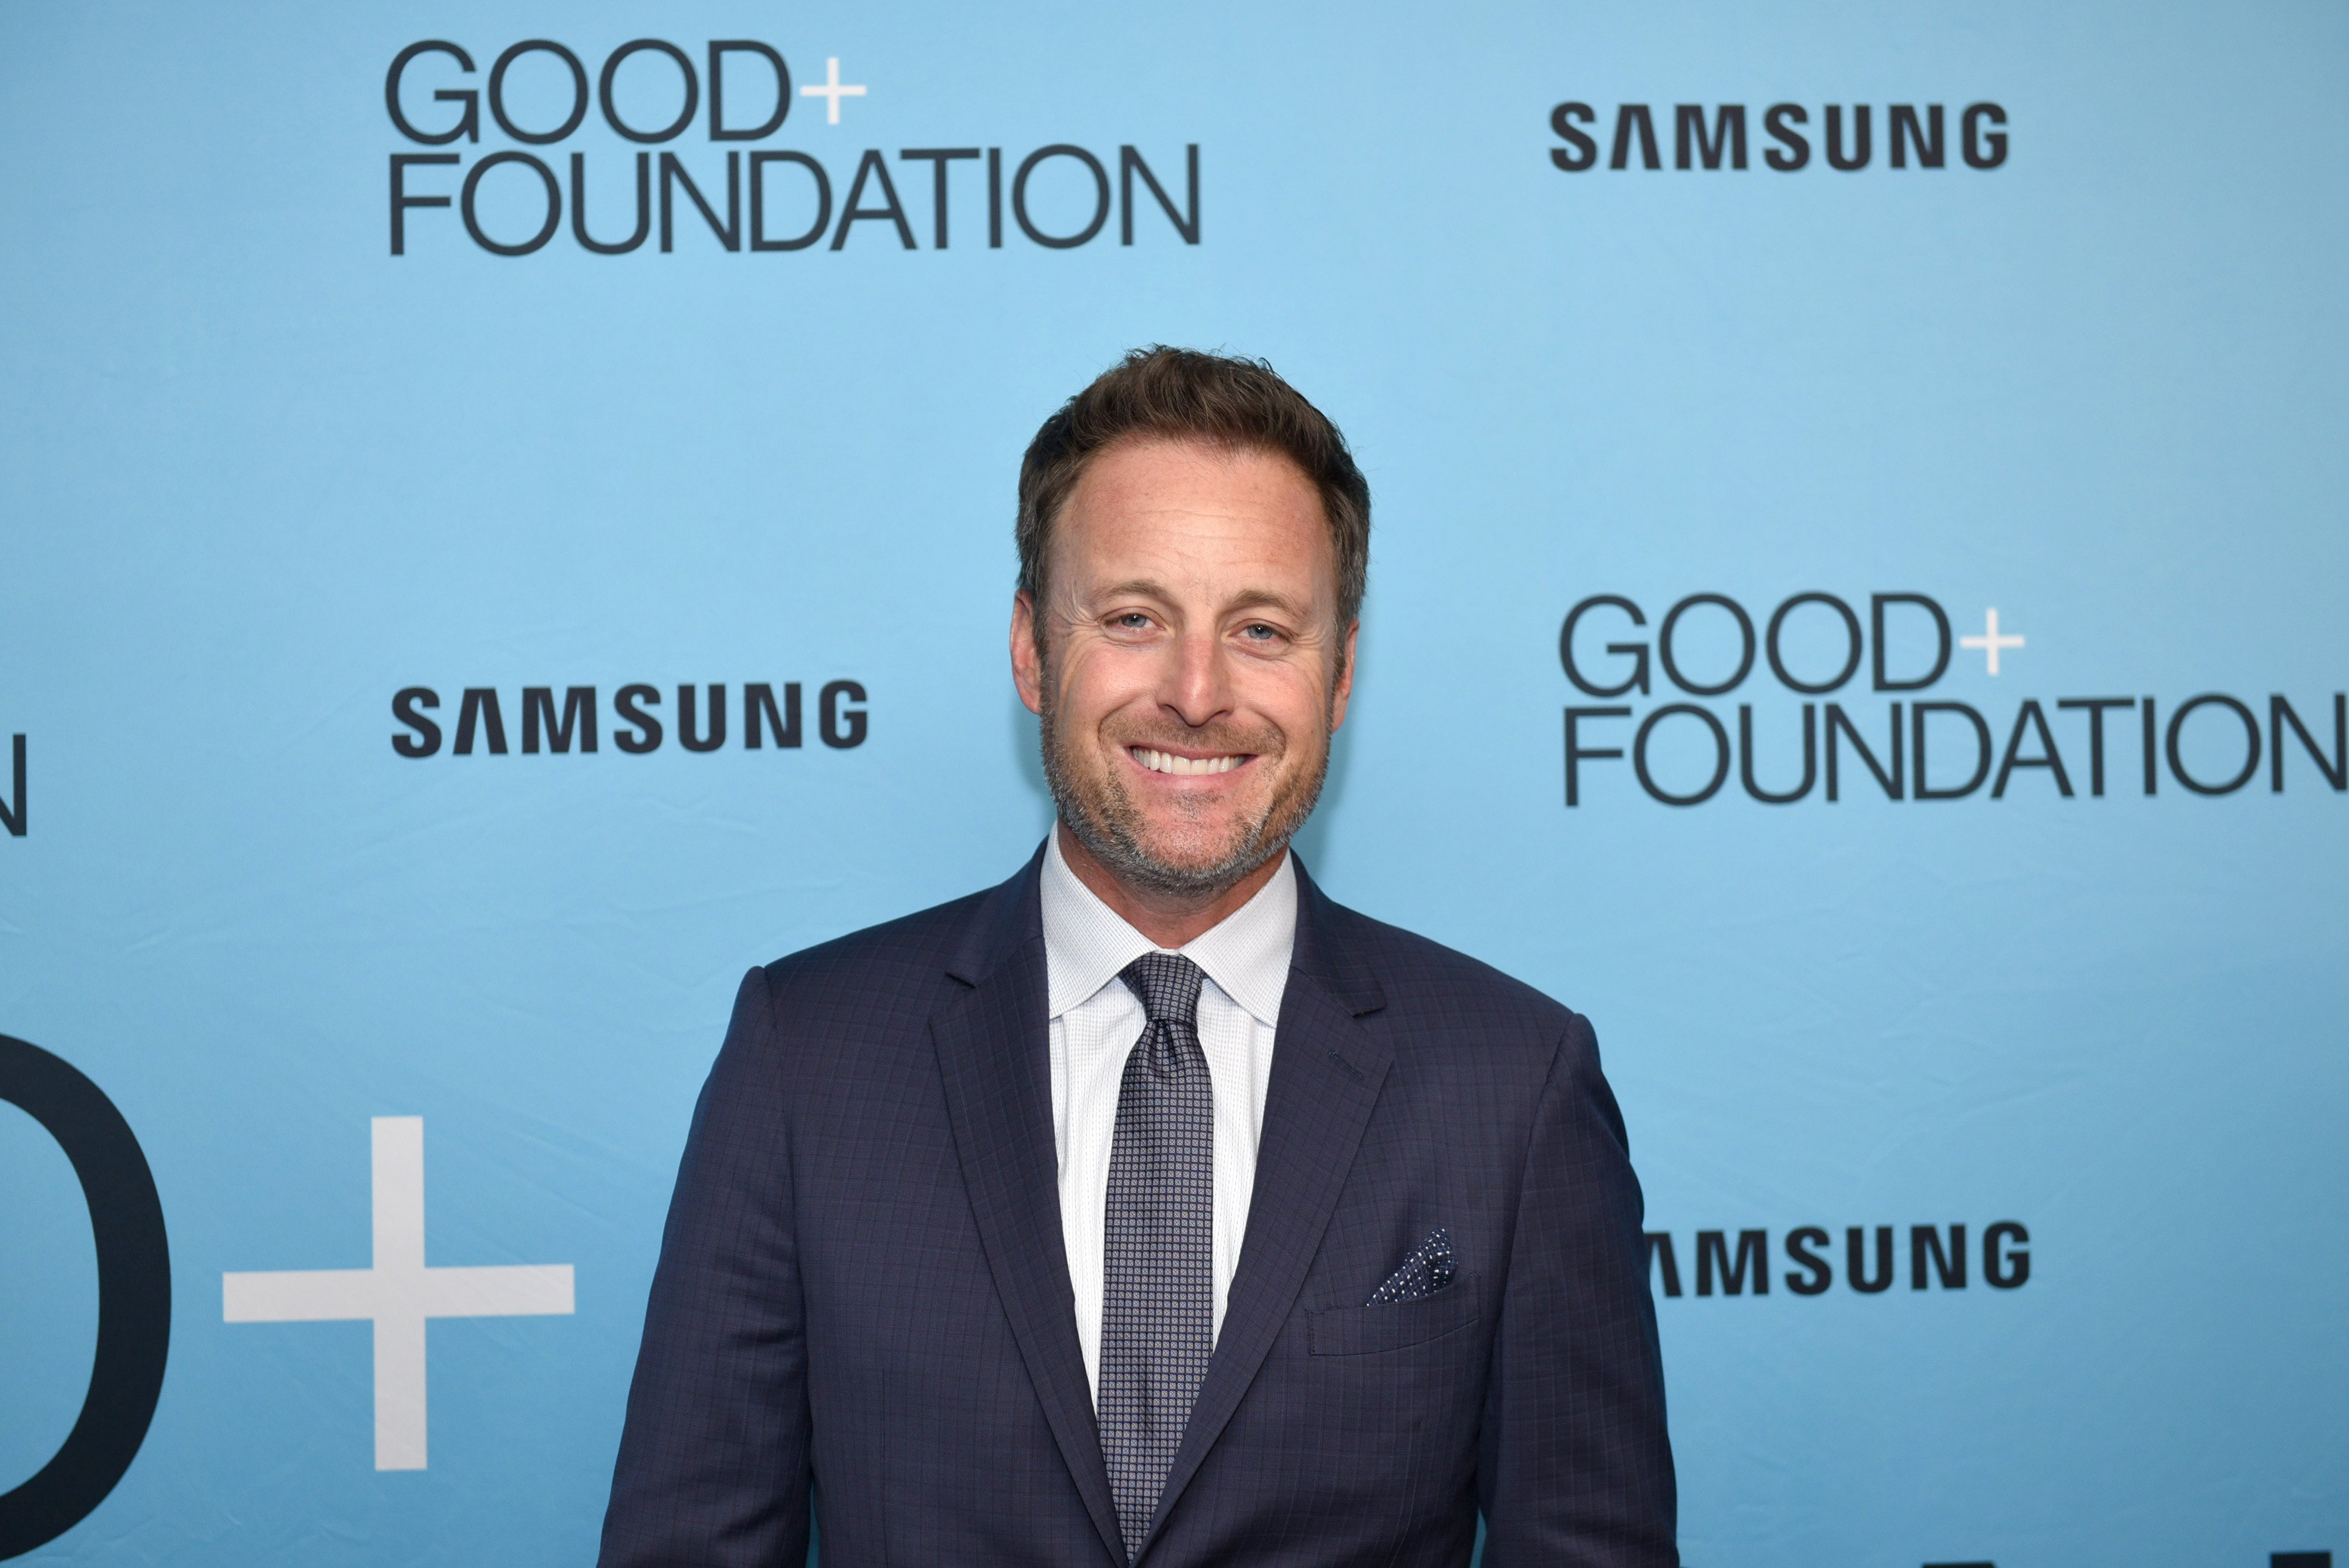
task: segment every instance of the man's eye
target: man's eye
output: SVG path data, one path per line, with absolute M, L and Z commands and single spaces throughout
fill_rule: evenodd
M 1149 617 L 1139 612 L 1129 612 L 1115 618 L 1113 624 L 1122 628 L 1137 630 L 1147 628 L 1150 624 Z
M 1254 623 L 1243 628 L 1243 636 L 1253 640 L 1267 641 L 1276 639 L 1278 635 L 1275 628 L 1261 623 Z

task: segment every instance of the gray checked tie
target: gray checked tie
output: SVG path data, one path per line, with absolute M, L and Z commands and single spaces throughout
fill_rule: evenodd
M 1127 965 L 1120 978 L 1143 1002 L 1147 1022 L 1123 1068 L 1108 1175 L 1098 1406 L 1101 1440 L 1129 1562 L 1146 1535 L 1212 1350 L 1212 1085 L 1195 1024 L 1204 973 L 1194 961 L 1176 954 L 1150 953 Z

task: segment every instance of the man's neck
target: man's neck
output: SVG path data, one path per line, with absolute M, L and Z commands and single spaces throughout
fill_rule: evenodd
M 1248 902 L 1279 870 L 1288 851 L 1285 848 L 1226 889 L 1206 895 L 1175 895 L 1154 889 L 1136 889 L 1119 880 L 1061 822 L 1054 829 L 1061 856 L 1075 876 L 1115 913 L 1162 950 L 1177 950 L 1209 930 Z

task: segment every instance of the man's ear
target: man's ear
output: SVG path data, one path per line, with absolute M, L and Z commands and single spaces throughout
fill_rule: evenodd
M 1343 722 L 1353 682 L 1360 624 L 1358 619 L 1349 625 L 1340 645 L 1340 664 L 1332 690 L 1330 728 L 1333 735 Z
M 1040 714 L 1043 700 L 1043 663 L 1039 641 L 1034 595 L 1023 588 L 1015 594 L 1011 617 L 1009 649 L 1016 690 L 1029 711 Z

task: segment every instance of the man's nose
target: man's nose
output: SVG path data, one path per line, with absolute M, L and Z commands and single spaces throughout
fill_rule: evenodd
M 1186 632 L 1174 641 L 1173 667 L 1162 700 L 1189 727 L 1199 728 L 1230 711 L 1232 703 L 1228 667 L 1219 639 L 1209 632 Z

